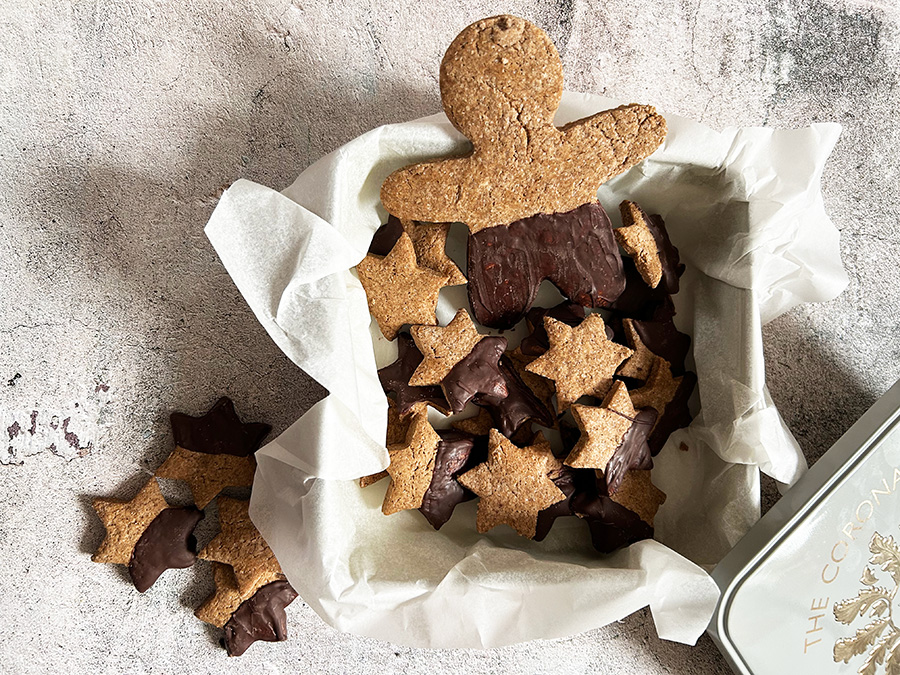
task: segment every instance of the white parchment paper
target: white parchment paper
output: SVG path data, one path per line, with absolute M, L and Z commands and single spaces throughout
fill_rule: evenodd
M 700 411 L 690 428 L 676 432 L 656 459 L 652 480 L 669 495 L 656 520 L 656 541 L 643 541 L 605 558 L 592 551 L 583 521 L 573 518 L 559 520 L 544 543 L 528 542 L 503 526 L 481 536 L 474 531 L 475 502 L 462 504 L 441 531 L 434 531 L 416 511 L 382 516 L 383 483 L 360 491 L 354 479 L 383 469 L 389 460 L 383 445 L 387 405 L 375 371 L 396 353 L 372 336 L 364 292 L 351 269 L 361 260 L 385 214 L 377 198 L 382 180 L 394 169 L 425 158 L 462 152 L 468 145 L 441 114 L 413 122 L 381 127 L 361 136 L 307 168 L 284 193 L 241 180 L 224 193 L 205 231 L 257 317 L 283 351 L 330 392 L 327 396 L 259 452 L 250 514 L 305 602 L 338 629 L 416 647 L 492 647 L 531 639 L 567 636 L 609 623 L 649 605 L 660 637 L 693 644 L 709 622 L 719 593 L 707 573 L 759 517 L 758 470 L 790 484 L 806 469 L 803 456 L 772 403 L 765 386 L 761 325 L 797 304 L 834 298 L 848 283 L 839 258 L 838 234 L 824 211 L 819 184 L 823 166 L 841 130 L 835 124 L 818 124 L 802 130 L 729 129 L 719 132 L 668 114 L 669 135 L 664 145 L 646 161 L 600 188 L 599 198 L 615 222 L 618 203 L 625 197 L 662 216 L 687 268 L 676 303 L 678 328 L 693 335 Z M 561 124 L 619 104 L 600 97 L 566 93 L 556 123 Z M 446 321 L 465 293 L 448 288 L 442 295 L 439 318 Z

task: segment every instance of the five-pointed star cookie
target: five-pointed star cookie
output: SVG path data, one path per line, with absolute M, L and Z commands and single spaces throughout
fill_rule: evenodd
M 643 342 L 631 318 L 627 318 L 622 320 L 622 327 L 627 342 L 634 352 L 620 367 L 616 374 L 620 376 L 642 381 L 646 380 L 657 357 Z
M 551 473 L 558 470 L 560 463 L 553 455 L 548 442 L 539 433 L 533 445 L 521 449 L 493 428 L 490 433 L 488 461 L 461 475 L 458 480 L 464 486 L 476 493 L 480 498 L 477 511 L 476 525 L 478 532 L 483 533 L 500 524 L 507 524 L 524 537 L 531 538 L 535 536 L 539 512 L 567 497 L 549 477 Z
M 581 437 L 564 462 L 574 468 L 591 468 L 605 471 L 609 461 L 623 440 L 626 433 L 632 425 L 636 412 L 633 406 L 626 387 L 621 381 L 616 381 L 599 407 L 579 405 L 572 406 L 573 416 L 581 431 Z
M 225 454 L 213 454 L 193 452 L 177 445 L 174 450 L 156 472 L 158 477 L 185 481 L 188 485 L 198 508 L 203 508 L 226 487 L 248 487 L 252 485 L 255 469 L 255 462 L 252 457 L 243 457 Z
M 150 524 L 168 505 L 160 490 L 156 479 L 152 478 L 131 501 L 101 498 L 93 500 L 93 507 L 102 521 L 106 531 L 106 536 L 92 557 L 93 562 L 104 563 L 114 563 L 129 565 L 135 546 Z
M 662 279 L 663 271 L 656 240 L 648 225 L 648 218 L 636 203 L 625 200 L 620 205 L 623 222 L 623 227 L 613 230 L 618 243 L 633 260 L 638 271 L 645 282 L 652 288 L 656 288 Z
M 431 223 L 408 220 L 401 221 L 391 214 L 387 222 L 378 229 L 373 238 L 368 252 L 377 255 L 387 255 L 404 232 L 410 236 L 415 250 L 418 264 L 448 276 L 448 286 L 466 284 L 466 278 L 446 253 L 446 241 L 451 225 L 450 223 Z
M 654 424 L 654 430 L 664 414 L 666 407 L 673 399 L 682 381 L 683 375 L 673 379 L 669 363 L 661 357 L 656 357 L 644 386 L 631 392 L 631 401 L 635 408 L 652 408 L 657 411 L 659 416 Z
M 404 324 L 436 324 L 435 310 L 440 289 L 447 285 L 448 276 L 418 265 L 414 248 L 410 236 L 404 233 L 389 254 L 383 258 L 368 254 L 357 266 L 357 274 L 366 294 L 370 312 L 376 320 L 383 335 L 390 340 L 394 339 Z
M 623 360 L 632 354 L 632 350 L 611 341 L 607 338 L 605 323 L 597 313 L 588 316 L 580 325 L 573 327 L 550 317 L 544 319 L 550 343 L 550 349 L 527 366 L 526 370 L 555 381 L 559 413 L 563 412 L 583 395 L 603 397 L 612 385 L 614 373 Z
M 609 496 L 612 500 L 637 514 L 646 523 L 652 527 L 655 516 L 659 508 L 666 500 L 666 494 L 657 488 L 651 481 L 650 470 L 633 470 L 628 472 L 617 491 Z
M 386 516 L 402 510 L 417 509 L 422 505 L 423 497 L 431 482 L 435 466 L 435 461 L 440 437 L 428 421 L 427 414 L 423 409 L 415 414 L 409 428 L 405 443 L 389 446 L 390 462 L 387 471 L 391 478 L 383 503 L 382 510 Z
M 263 423 L 243 423 L 236 413 L 233 402 L 227 397 L 221 397 L 205 415 L 195 417 L 179 412 L 172 413 L 170 420 L 176 445 L 194 452 L 202 453 L 234 455 L 244 457 L 254 453 L 271 430 L 271 426 Z
M 446 377 L 456 364 L 469 354 L 475 346 L 485 337 L 478 332 L 467 311 L 462 307 L 446 327 L 424 325 L 412 326 L 411 331 L 416 346 L 424 358 L 410 378 L 410 385 L 417 386 L 438 385 Z
M 195 616 L 200 620 L 220 628 L 224 627 L 241 603 L 256 590 L 242 596 L 238 588 L 233 569 L 230 565 L 216 562 L 212 562 L 215 587 L 215 592 L 205 600 L 201 606 L 195 610 Z
M 232 566 L 239 593 L 245 595 L 274 580 L 284 578 L 281 568 L 273 553 L 249 518 L 249 501 L 223 497 L 217 499 L 221 532 L 213 538 L 199 554 L 200 558 L 228 564 Z

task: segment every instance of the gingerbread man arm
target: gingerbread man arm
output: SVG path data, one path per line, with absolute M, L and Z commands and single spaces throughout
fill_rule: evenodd
M 664 141 L 667 129 L 665 120 L 652 106 L 631 104 L 606 111 L 569 123 L 561 128 L 569 147 L 582 149 L 579 155 L 595 173 L 591 176 L 599 185 L 630 168 L 653 153 Z M 596 173 L 601 166 L 604 172 L 601 176 Z
M 465 175 L 469 166 L 470 156 L 438 159 L 414 164 L 398 170 L 389 175 L 382 185 L 381 192 L 381 201 L 389 213 L 402 220 L 412 220 L 428 222 L 459 222 L 465 220 L 459 208 L 462 186 L 466 181 Z

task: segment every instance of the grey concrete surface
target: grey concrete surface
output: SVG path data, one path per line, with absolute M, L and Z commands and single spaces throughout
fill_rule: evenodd
M 528 2 L 255 0 L 243 3 L 130 1 L 78 2 L 0 0 L 0 422 L 6 434 L 0 447 L 0 626 L 0 671 L 16 673 L 233 672 L 349 673 L 727 673 L 727 667 L 708 637 L 692 648 L 658 640 L 648 612 L 576 637 L 487 651 L 429 652 L 338 634 L 299 601 L 289 608 L 291 638 L 287 643 L 255 645 L 243 658 L 227 660 L 210 630 L 190 613 L 212 587 L 208 567 L 168 573 L 143 597 L 126 584 L 123 568 L 89 562 L 103 529 L 89 507 L 90 497 L 133 493 L 171 448 L 167 417 L 171 409 L 199 413 L 224 392 L 233 397 L 242 415 L 285 428 L 322 393 L 276 349 L 247 308 L 201 232 L 221 189 L 242 176 L 280 189 L 315 159 L 369 128 L 438 111 L 437 67 L 444 48 L 460 29 L 475 19 L 505 11 L 527 17 L 547 29 L 561 50 L 569 87 L 647 103 L 718 127 L 742 125 L 802 126 L 814 121 L 837 121 L 845 128 L 823 179 L 827 208 L 842 234 L 842 252 L 852 280 L 849 289 L 833 303 L 798 308 L 764 329 L 772 396 L 812 462 L 900 375 L 899 283 L 900 160 L 898 154 L 900 15 L 893 3 L 844 0 L 733 0 Z M 767 483 L 767 504 L 777 494 Z

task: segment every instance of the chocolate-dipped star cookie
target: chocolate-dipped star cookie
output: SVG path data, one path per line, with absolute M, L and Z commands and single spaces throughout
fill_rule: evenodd
M 185 481 L 189 487 L 197 507 L 202 509 L 226 487 L 247 487 L 252 486 L 256 464 L 252 456 L 245 457 L 226 454 L 213 454 L 193 452 L 177 445 L 174 451 L 156 471 L 158 477 Z
M 128 566 L 133 583 L 139 592 L 147 591 L 165 569 L 190 567 L 197 559 L 195 552 L 196 544 L 193 534 L 194 527 L 204 516 L 198 509 L 170 507 L 161 493 L 155 477 L 145 485 L 131 501 L 101 498 L 93 500 L 93 507 L 102 521 L 106 530 L 105 538 L 92 558 L 94 562 L 123 564 Z
M 466 223 L 473 233 L 541 213 L 561 213 L 595 200 L 598 185 L 629 168 L 656 150 L 665 136 L 665 122 L 650 106 L 630 105 L 611 110 L 557 128 L 552 123 L 563 92 L 563 68 L 557 51 L 546 33 L 522 18 L 506 15 L 481 20 L 464 29 L 446 51 L 440 70 L 440 88 L 444 109 L 452 124 L 473 142 L 473 154 L 416 164 L 392 173 L 382 186 L 381 199 L 387 210 L 402 219 Z
M 594 476 L 585 472 L 576 472 L 576 488 L 569 501 L 572 511 L 588 523 L 594 548 L 601 553 L 611 553 L 622 547 L 641 540 L 652 538 L 654 529 L 636 513 L 615 501 L 607 495 L 605 482 L 602 475 Z
M 636 203 L 626 200 L 619 205 L 624 226 L 614 231 L 618 243 L 632 258 L 638 271 L 643 279 L 651 288 L 655 288 L 662 282 L 667 293 L 674 294 L 679 291 L 679 279 L 686 267 L 679 263 L 678 249 L 671 243 L 662 218 L 658 215 L 648 215 Z
M 387 255 L 404 232 L 409 235 L 414 247 L 418 264 L 448 276 L 448 286 L 466 284 L 466 278 L 445 252 L 446 242 L 451 223 L 427 223 L 412 221 L 402 221 L 391 215 L 386 223 L 376 231 L 369 249 L 369 253 L 382 256 Z
M 653 289 L 641 277 L 632 259 L 626 257 L 621 260 L 623 274 L 625 283 L 623 292 L 606 307 L 618 315 L 642 320 L 655 321 L 660 321 L 671 318 L 676 312 L 670 295 L 662 284 Z
M 616 380 L 599 407 L 580 405 L 575 404 L 572 408 L 573 416 L 581 432 L 581 437 L 564 462 L 574 468 L 590 468 L 604 470 L 618 447 L 622 444 L 626 433 L 632 426 L 636 413 L 624 383 Z
M 419 510 L 433 527 L 437 530 L 450 519 L 456 505 L 474 498 L 474 494 L 464 488 L 457 480 L 458 475 L 474 464 L 470 460 L 473 454 L 474 439 L 472 435 L 456 430 L 441 430 L 437 432 L 440 438 L 437 448 L 431 481 L 423 496 L 422 503 Z
M 389 340 L 394 340 L 404 324 L 436 324 L 435 310 L 440 289 L 447 285 L 448 276 L 418 265 L 411 238 L 404 233 L 389 254 L 383 258 L 368 254 L 357 266 L 357 274 L 365 291 L 370 312 L 376 320 L 383 335 Z
M 623 360 L 632 354 L 632 350 L 611 341 L 607 338 L 606 327 L 599 314 L 591 314 L 584 322 L 574 328 L 547 316 L 544 320 L 551 346 L 549 350 L 526 367 L 528 371 L 550 379 L 555 383 L 559 412 L 565 411 L 574 402 L 584 395 L 603 397 L 612 385 L 614 373 Z
M 449 411 L 449 406 L 440 386 L 415 386 L 410 384 L 410 380 L 423 360 L 422 354 L 416 346 L 413 339 L 409 333 L 403 332 L 398 335 L 398 357 L 395 362 L 378 370 L 378 377 L 385 392 L 394 395 L 398 412 L 400 416 L 404 417 L 410 414 L 416 404 L 425 402 L 445 414 Z
M 448 326 L 413 326 L 412 337 L 424 358 L 409 381 L 413 385 L 426 386 L 439 383 L 452 413 L 457 414 L 477 395 L 482 394 L 499 400 L 507 395 L 506 380 L 500 369 L 499 362 L 507 346 L 507 338 L 479 335 L 466 309 L 460 309 Z
M 519 345 L 519 350 L 524 356 L 535 357 L 543 355 L 549 347 L 549 339 L 544 324 L 544 317 L 548 316 L 573 327 L 578 325 L 585 319 L 585 307 L 569 301 L 565 301 L 551 308 L 532 307 L 526 314 L 525 321 L 531 333 L 523 338 Z M 613 337 L 608 329 L 607 333 L 610 340 Z
M 477 405 L 487 407 L 493 422 L 493 426 L 510 439 L 521 428 L 530 420 L 546 427 L 552 427 L 555 422 L 555 416 L 525 384 L 517 372 L 510 358 L 505 355 L 499 361 L 500 371 L 505 380 L 507 395 L 499 398 L 486 394 L 477 394 L 472 401 Z
M 632 424 L 626 432 L 621 442 L 609 460 L 604 471 L 608 492 L 611 496 L 615 494 L 628 472 L 632 470 L 649 470 L 653 466 L 652 455 L 648 442 L 650 432 L 658 416 L 657 412 L 651 408 L 647 408 L 637 411 Z
M 390 463 L 387 470 L 391 478 L 382 507 L 382 512 L 387 516 L 399 511 L 419 508 L 422 504 L 425 493 L 431 483 L 435 468 L 435 461 L 440 438 L 427 419 L 427 414 L 423 409 L 414 415 L 404 443 L 389 446 Z
M 488 461 L 461 475 L 458 480 L 465 487 L 476 493 L 480 498 L 477 511 L 476 526 L 479 533 L 483 533 L 500 524 L 507 524 L 524 537 L 531 538 L 535 536 L 539 512 L 567 497 L 550 478 L 551 473 L 558 470 L 560 463 L 553 455 L 546 440 L 539 433 L 534 444 L 521 449 L 496 430 L 490 430 Z
M 659 508 L 666 501 L 666 495 L 651 482 L 651 472 L 647 470 L 634 470 L 627 473 L 618 489 L 614 494 L 609 494 L 612 500 L 637 514 L 649 526 L 653 526 L 655 516 Z
M 244 457 L 254 453 L 271 430 L 271 426 L 263 423 L 242 423 L 236 412 L 233 403 L 228 397 L 221 397 L 207 413 L 199 417 L 195 417 L 179 412 L 171 413 L 170 420 L 176 446 L 198 453 L 225 454 Z
M 239 591 L 233 570 L 229 565 L 212 562 L 216 591 L 195 612 L 195 616 L 205 622 L 224 629 L 224 643 L 229 656 L 241 656 L 254 641 L 282 641 L 287 639 L 287 631 L 285 609 L 298 595 L 286 580 L 276 580 L 244 594 Z
M 273 553 L 249 517 L 249 501 L 220 496 L 217 501 L 221 532 L 213 538 L 199 554 L 199 558 L 228 564 L 232 567 L 239 592 L 244 596 L 270 582 L 284 578 L 281 568 Z
M 652 454 L 656 455 L 662 448 L 671 433 L 677 429 L 688 425 L 693 418 L 687 405 L 696 383 L 696 374 L 688 372 L 681 376 L 673 378 L 669 364 L 664 358 L 657 357 L 646 383 L 642 387 L 631 392 L 632 401 L 636 407 L 644 408 L 649 407 L 657 411 L 659 415 L 650 433 L 648 441 Z

